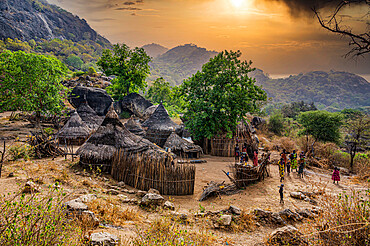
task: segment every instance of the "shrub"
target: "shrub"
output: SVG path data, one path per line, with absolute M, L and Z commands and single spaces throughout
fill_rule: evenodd
M 354 160 L 355 162 L 355 169 L 356 173 L 358 173 L 360 179 L 365 181 L 370 182 L 370 157 L 369 153 L 365 154 L 357 154 Z
M 27 196 L 23 194 L 18 194 L 12 197 L 0 196 L 0 245 L 5 246 L 10 246 L 19 245 L 26 246 L 39 245 L 43 246 L 54 245 L 81 245 L 82 235 L 80 229 L 76 227 L 73 220 L 67 220 L 63 206 L 65 195 L 60 192 L 51 191 L 45 196 L 38 194 Z
M 307 232 L 308 239 L 312 245 L 341 245 L 345 246 L 354 245 L 369 245 L 370 241 L 370 225 L 368 219 L 370 216 L 370 190 L 365 191 L 351 191 L 347 194 L 345 191 L 337 196 L 333 196 L 325 195 L 321 201 L 320 206 L 322 209 L 322 213 L 315 219 L 314 223 L 306 223 L 303 228 L 305 232 Z
M 296 149 L 297 149 L 297 147 L 294 141 L 287 137 L 283 137 L 279 138 L 276 138 L 273 140 L 273 144 L 274 148 L 278 150 L 278 151 L 282 151 L 284 148 L 287 152 L 291 152 Z
M 174 222 L 168 218 L 161 218 L 151 223 L 151 224 L 147 229 L 143 230 L 138 229 L 137 233 L 138 237 L 134 239 L 133 244 L 137 246 L 162 245 L 214 245 L 214 236 L 202 230 L 195 232 L 188 231 L 187 229 L 182 227 L 179 223 Z
M 16 144 L 9 148 L 9 156 L 11 161 L 14 161 L 20 159 L 28 160 L 34 157 L 34 151 L 32 147 L 30 145 L 26 144 L 16 143 Z
M 268 129 L 272 132 L 278 135 L 279 136 L 281 136 L 284 129 L 284 118 L 282 114 L 280 113 L 276 113 L 270 117 L 268 125 Z

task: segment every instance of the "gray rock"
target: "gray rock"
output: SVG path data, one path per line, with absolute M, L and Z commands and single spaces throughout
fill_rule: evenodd
M 136 195 L 141 198 L 145 196 L 147 193 L 148 192 L 144 191 L 138 190 L 140 191 L 137 191 Z
M 169 201 L 166 201 L 163 206 L 165 209 L 174 210 L 175 210 L 175 207 L 173 203 Z
M 295 246 L 304 245 L 308 245 L 306 241 L 302 238 L 302 234 L 294 227 L 290 225 L 283 227 L 276 230 L 271 233 L 268 240 L 268 245 L 272 245 L 276 246 L 281 245 L 281 246 L 290 245 Z
M 25 185 L 23 190 L 22 193 L 30 194 L 31 193 L 39 193 L 40 191 L 40 187 L 33 182 L 31 181 L 27 181 Z
M 64 204 L 68 210 L 73 211 L 81 212 L 87 210 L 88 210 L 88 206 L 82 202 L 78 201 L 77 200 L 76 198 L 75 200 L 73 200 L 69 201 Z
M 293 198 L 301 200 L 304 200 L 306 197 L 303 193 L 299 192 L 292 192 L 291 191 L 290 196 Z
M 241 215 L 242 212 L 241 209 L 235 206 L 233 206 L 231 205 L 228 210 L 233 214 L 237 215 Z
M 160 195 L 160 192 L 157 190 L 153 188 L 149 189 L 148 193 L 151 193 Z
M 281 211 L 278 213 L 281 218 L 282 218 L 286 221 L 300 221 L 304 218 L 302 216 L 297 213 L 292 211 L 289 209 L 283 209 L 285 210 Z
M 121 182 L 118 182 L 117 186 L 121 188 L 125 188 L 125 184 L 122 180 Z
M 231 215 L 221 215 L 218 220 L 218 223 L 222 226 L 229 226 L 231 225 L 232 217 Z
M 94 194 L 85 194 L 87 195 L 83 195 L 76 199 L 75 199 L 77 202 L 88 203 L 93 201 L 97 199 L 97 196 Z
M 125 198 L 126 199 L 122 199 L 121 202 L 124 203 L 130 203 L 131 199 Z
M 119 193 L 120 192 L 114 189 L 108 189 L 106 192 L 106 194 L 114 195 L 118 195 Z
M 113 235 L 106 232 L 98 232 L 100 233 L 95 233 L 91 234 L 90 239 L 90 245 L 93 246 L 111 246 L 118 245 L 119 242 L 118 237 Z
M 14 173 L 12 172 L 8 174 L 8 178 L 14 177 Z
M 187 221 L 188 217 L 188 215 L 186 213 L 174 212 L 175 211 L 171 212 L 172 218 L 174 220 L 176 220 Z
M 152 206 L 150 205 L 158 206 L 162 205 L 164 201 L 164 199 L 161 195 L 152 193 L 148 193 L 142 198 L 141 203 L 142 205 L 147 206 Z
M 128 192 L 126 193 L 131 194 L 135 194 L 137 192 L 134 190 L 128 190 Z
M 83 222 L 87 223 L 87 225 L 93 225 L 91 226 L 95 227 L 99 226 L 100 222 L 99 220 L 92 211 L 82 211 L 81 216 Z
M 153 105 L 152 103 L 140 95 L 136 93 L 130 93 L 121 100 L 116 103 L 115 104 L 115 109 L 117 112 L 119 114 L 125 111 L 135 115 L 136 116 L 140 118 L 142 118 L 144 115 L 145 110 L 149 107 Z
M 128 196 L 121 194 L 117 195 L 117 197 L 122 201 L 128 198 L 126 197 Z
M 317 215 L 313 213 L 308 209 L 296 209 L 296 212 L 300 215 L 305 218 L 313 218 L 317 217 Z

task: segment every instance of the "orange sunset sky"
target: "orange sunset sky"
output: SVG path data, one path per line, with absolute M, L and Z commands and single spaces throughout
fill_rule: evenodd
M 113 43 L 125 43 L 132 47 L 153 43 L 157 43 L 169 48 L 188 43 L 192 43 L 210 50 L 220 51 L 225 49 L 239 50 L 243 51 L 243 59 L 253 60 L 253 66 L 260 68 L 270 74 L 292 74 L 314 70 L 336 70 L 347 71 L 362 74 L 370 74 L 370 55 L 355 60 L 342 57 L 349 51 L 348 40 L 327 31 L 321 28 L 306 3 L 312 1 L 274 0 L 127 0 L 47 0 L 51 3 L 55 4 L 87 20 L 90 25 Z M 364 6 L 347 8 L 341 14 L 342 22 L 352 26 L 355 31 L 366 31 L 366 21 L 369 22 L 369 6 Z M 324 16 L 328 12 L 324 9 L 320 9 Z

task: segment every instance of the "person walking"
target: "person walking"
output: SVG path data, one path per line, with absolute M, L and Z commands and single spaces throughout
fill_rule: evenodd
M 303 178 L 303 176 L 305 165 L 305 160 L 306 159 L 302 158 L 301 157 L 298 171 L 298 176 L 301 178 Z
M 296 169 L 296 171 L 298 166 L 297 159 L 297 155 L 296 150 L 293 150 L 293 152 L 290 156 L 291 160 L 291 168 L 293 173 L 293 169 Z
M 282 157 L 278 163 L 279 168 L 280 182 L 283 182 L 284 180 L 285 164 L 284 160 Z
M 254 153 L 253 164 L 254 166 L 258 166 L 258 152 L 256 149 Z
M 235 147 L 235 162 L 238 163 L 239 162 L 240 154 L 240 149 L 238 143 L 237 143 Z
M 332 176 L 333 183 L 334 185 L 336 180 L 338 185 L 340 183 L 338 183 L 340 180 L 340 171 L 338 167 L 334 167 L 334 170 Z
M 280 200 L 280 204 L 284 204 L 284 184 L 281 184 L 279 187 Z
M 290 176 L 291 163 L 290 159 L 286 164 L 287 175 Z
M 285 149 L 283 149 L 283 151 L 280 155 L 282 156 L 280 157 L 284 159 L 285 166 L 287 163 L 287 155 L 285 154 L 287 154 Z M 286 170 L 286 167 L 285 168 Z

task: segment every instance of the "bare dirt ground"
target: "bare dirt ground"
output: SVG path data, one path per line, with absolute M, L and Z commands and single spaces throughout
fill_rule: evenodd
M 318 187 L 326 187 L 326 192 L 336 194 L 349 189 L 366 189 L 362 184 L 357 184 L 352 177 L 341 176 L 340 185 L 334 185 L 331 180 L 331 172 L 318 169 L 307 169 L 303 179 L 299 178 L 295 172 L 285 178 L 285 204 L 280 206 L 278 188 L 280 181 L 277 165 L 269 165 L 270 176 L 264 180 L 249 186 L 237 194 L 219 197 L 214 197 L 200 203 L 198 200 L 205 185 L 211 181 L 223 181 L 230 182 L 222 170 L 229 171 L 228 167 L 235 159 L 222 157 L 204 156 L 203 159 L 208 163 L 196 164 L 196 175 L 194 196 L 164 196 L 175 204 L 176 210 L 190 214 L 200 211 L 199 203 L 208 211 L 214 211 L 228 208 L 229 205 L 234 205 L 248 212 L 257 208 L 277 212 L 289 207 L 292 211 L 298 208 L 312 208 L 311 204 L 307 202 L 290 198 L 289 193 L 295 191 L 311 191 Z M 108 174 L 98 175 L 83 170 L 77 166 L 78 160 L 72 161 L 70 157 L 66 161 L 63 156 L 53 159 L 49 158 L 39 160 L 33 159 L 28 161 L 20 160 L 5 163 L 0 181 L 0 195 L 8 195 L 19 191 L 26 181 L 31 179 L 39 183 L 43 190 L 58 181 L 65 190 L 70 193 L 70 199 L 87 193 L 94 193 L 102 196 L 107 189 L 107 184 L 115 185 L 116 181 L 112 180 Z M 252 232 L 234 233 L 212 229 L 207 229 L 216 235 L 218 245 L 240 245 L 254 245 L 258 243 L 262 243 L 274 228 L 261 226 Z M 17 138 L 23 142 L 30 131 L 30 123 L 23 121 L 10 122 L 7 118 L 10 114 L 0 114 L 0 140 L 5 140 L 9 147 Z M 143 218 L 139 221 L 128 221 L 126 225 L 119 228 L 104 228 L 98 230 L 104 230 L 120 236 L 124 238 L 136 236 L 136 225 L 146 225 L 164 214 L 160 211 L 154 213 L 145 211 L 134 205 L 122 204 L 122 208 L 134 208 Z M 274 151 L 271 156 L 272 161 L 280 156 Z M 125 194 L 131 199 L 136 195 Z M 14 177 L 8 177 L 9 173 L 14 173 Z

